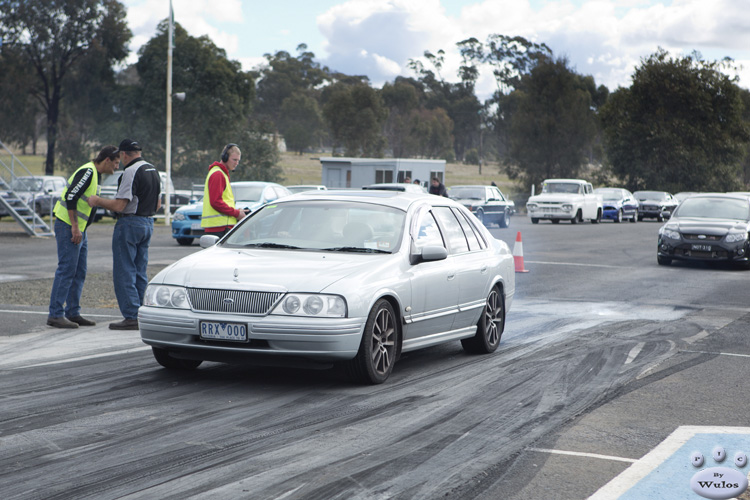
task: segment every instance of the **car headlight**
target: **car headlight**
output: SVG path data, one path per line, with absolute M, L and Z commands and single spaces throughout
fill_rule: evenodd
M 527 210 L 532 211 L 536 210 L 537 208 L 537 204 L 535 203 L 529 203 L 525 206 L 527 206 Z
M 173 220 L 176 221 L 182 221 L 186 219 L 186 218 L 185 214 L 178 211 L 176 211 L 173 216 Z
M 563 204 L 562 207 L 563 210 L 566 211 L 571 211 L 573 208 L 574 207 L 570 204 Z
M 344 298 L 337 295 L 315 294 L 287 294 L 284 298 L 274 309 L 271 314 L 295 316 L 330 317 L 346 317 L 347 311 L 347 306 Z
M 732 232 L 727 234 L 726 238 L 726 242 L 731 243 L 744 241 L 748 239 L 748 233 L 744 232 L 738 232 L 736 233 Z
M 181 309 L 191 309 L 190 302 L 185 287 L 162 285 L 148 285 L 146 291 L 144 299 L 144 305 L 148 306 Z
M 672 229 L 668 228 L 664 228 L 661 232 L 662 236 L 671 239 L 676 240 L 680 240 L 681 238 L 679 231 Z

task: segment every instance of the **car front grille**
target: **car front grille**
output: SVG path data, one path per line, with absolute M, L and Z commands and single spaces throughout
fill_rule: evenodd
M 268 314 L 272 308 L 283 294 L 279 292 L 265 292 L 211 289 L 188 288 L 188 293 L 194 311 L 260 315 Z
M 716 235 L 705 235 L 693 234 L 683 233 L 683 238 L 690 240 L 695 240 L 702 239 L 710 241 L 717 241 L 721 240 L 724 236 Z

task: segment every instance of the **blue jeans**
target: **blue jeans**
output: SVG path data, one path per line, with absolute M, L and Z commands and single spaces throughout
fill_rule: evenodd
M 58 219 L 55 223 L 54 229 L 57 246 L 58 263 L 51 292 L 49 308 L 49 316 L 57 318 L 62 316 L 71 317 L 80 316 L 80 300 L 87 270 L 87 236 L 85 230 L 80 244 L 72 244 L 72 229 L 70 225 Z
M 121 313 L 125 319 L 137 319 L 138 308 L 142 305 L 148 280 L 147 274 L 148 254 L 148 249 L 153 231 L 153 218 L 136 216 L 118 218 L 114 229 L 112 242 L 113 262 L 113 278 L 115 293 Z

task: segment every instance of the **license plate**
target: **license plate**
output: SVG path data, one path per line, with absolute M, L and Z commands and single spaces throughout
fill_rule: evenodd
M 210 322 L 200 321 L 200 338 L 205 339 L 243 342 L 247 342 L 247 325 L 242 323 Z
M 191 230 L 200 230 L 201 228 L 201 223 L 199 222 L 193 222 L 191 225 Z
M 712 249 L 711 245 L 699 244 L 692 244 L 691 246 L 691 250 L 700 251 L 710 252 L 713 250 Z

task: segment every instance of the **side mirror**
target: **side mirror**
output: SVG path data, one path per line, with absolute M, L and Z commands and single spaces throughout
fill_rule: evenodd
M 442 260 L 446 259 L 448 255 L 447 251 L 444 247 L 440 246 L 433 246 L 429 245 L 422 248 L 421 253 L 421 261 L 435 261 Z
M 219 241 L 219 237 L 214 235 L 206 234 L 200 237 L 199 243 L 201 248 L 208 248 L 215 245 Z

